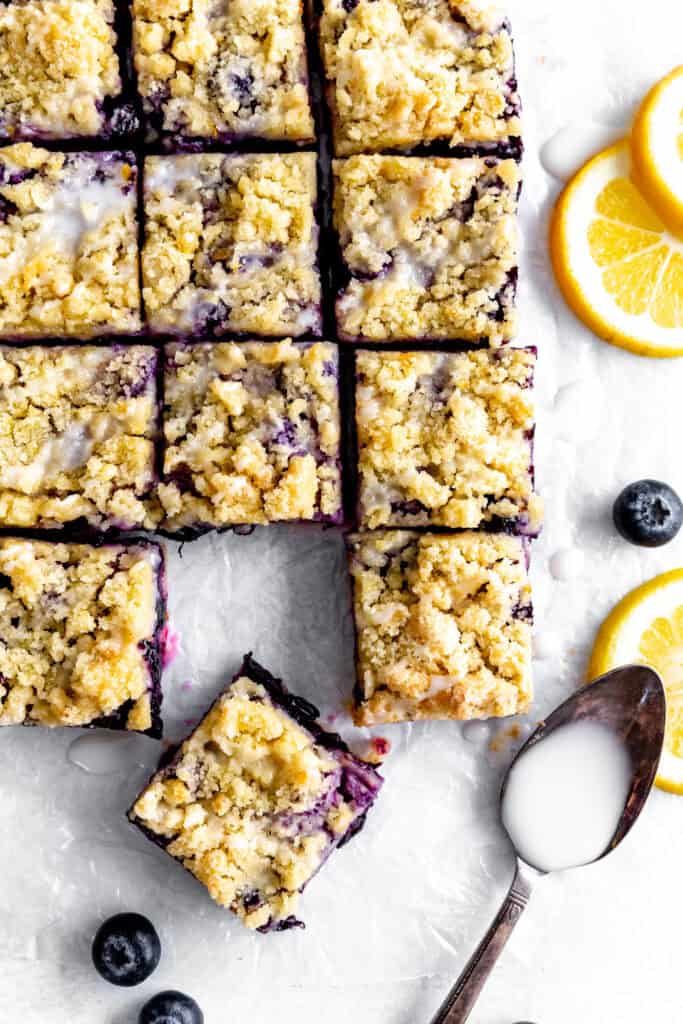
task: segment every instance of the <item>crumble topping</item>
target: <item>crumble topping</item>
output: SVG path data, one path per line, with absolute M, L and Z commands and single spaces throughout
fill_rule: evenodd
M 361 725 L 431 718 L 469 719 L 517 714 L 527 711 L 531 700 L 531 603 L 524 544 L 519 538 L 482 532 L 439 535 L 397 530 L 355 535 L 351 540 L 350 568 L 354 587 L 354 604 L 357 633 L 358 692 L 354 720 Z
M 34 337 L 60 335 L 88 337 L 103 333 L 135 331 L 141 327 L 137 260 L 136 171 L 133 154 L 51 152 L 24 142 L 0 150 L 0 337 Z
M 494 347 L 513 337 L 515 326 L 514 294 L 518 259 L 517 197 L 520 185 L 520 169 L 514 160 L 433 158 L 385 156 L 357 156 L 335 162 L 334 220 L 350 281 L 340 292 L 336 306 L 339 331 L 345 340 L 393 341 L 439 339 L 487 340 Z
M 103 125 L 102 103 L 105 99 L 118 95 L 121 89 L 118 58 L 115 51 L 116 37 L 113 27 L 113 3 L 108 0 L 11 0 L 0 5 L 0 134 L 11 137 L 31 135 L 55 138 L 96 135 Z
M 133 0 L 135 55 L 138 84 L 148 112 L 157 115 L 161 130 L 190 137 L 216 138 L 242 136 L 301 141 L 311 140 L 315 134 L 309 100 L 306 52 L 302 16 L 302 0 L 161 0 Z
M 155 483 L 155 442 L 157 415 L 155 374 L 157 355 L 151 346 L 108 347 L 0 347 L 0 525 L 19 527 L 56 527 L 83 518 L 95 527 L 152 528 L 155 524 L 148 500 Z
M 358 434 L 361 516 L 364 527 L 441 525 L 451 528 L 476 528 L 498 518 L 510 521 L 524 532 L 533 532 L 540 509 L 533 491 L 531 437 L 534 421 L 530 388 L 535 362 L 533 349 L 506 349 L 495 352 L 481 351 L 452 354 L 432 352 L 358 352 L 356 358 L 356 418 Z
M 163 841 L 164 848 L 204 884 L 215 902 L 234 911 L 249 929 L 290 923 L 297 908 L 300 892 L 360 814 L 352 795 L 344 793 L 340 761 L 281 708 L 272 702 L 266 688 L 243 674 L 232 683 L 181 747 L 170 767 L 160 770 L 132 807 L 131 819 Z
M 174 530 L 201 525 L 222 526 L 288 520 L 340 520 L 341 514 L 340 426 L 336 346 L 328 343 L 294 344 L 289 340 L 278 342 L 171 344 L 166 347 L 163 483 L 159 485 L 159 497 L 167 518 L 163 526 Z
M 142 256 L 143 292 L 149 323 L 158 331 L 207 334 L 252 333 L 267 336 L 320 332 L 320 282 L 317 266 L 318 231 L 314 215 L 317 188 L 315 153 L 239 155 L 203 154 L 145 159 L 145 197 L 146 237 Z
M 109 545 L 97 548 L 86 545 L 43 542 L 0 537 L 0 725 L 84 726 L 96 723 L 105 716 L 123 713 L 122 727 L 145 731 L 153 726 L 151 694 L 154 684 L 145 648 L 156 643 L 158 580 L 162 564 L 161 550 L 155 545 Z
M 499 11 L 493 5 L 467 0 L 324 0 L 321 21 L 321 46 L 334 125 L 335 151 L 340 155 L 403 148 L 442 140 L 451 146 L 494 144 L 521 136 L 518 99 L 514 77 L 514 57 L 511 37 Z

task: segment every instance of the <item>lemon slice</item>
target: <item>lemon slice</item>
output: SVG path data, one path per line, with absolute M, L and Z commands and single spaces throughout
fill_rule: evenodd
M 683 567 L 658 576 L 627 594 L 606 619 L 597 635 L 589 666 L 589 678 L 593 679 L 618 666 L 636 663 L 649 665 L 660 674 L 667 693 L 667 719 L 664 749 L 656 781 L 659 787 L 673 793 L 683 794 Z
M 660 218 L 646 202 L 630 178 L 630 146 L 624 139 L 589 160 L 568 184 L 559 199 L 552 216 L 550 236 L 551 257 L 558 283 L 570 307 L 594 332 L 607 341 L 641 355 L 664 357 L 683 355 L 683 243 L 668 231 Z
M 683 239 L 683 66 L 675 69 L 649 92 L 638 111 L 632 128 L 631 145 L 634 179 L 642 193 L 670 230 Z

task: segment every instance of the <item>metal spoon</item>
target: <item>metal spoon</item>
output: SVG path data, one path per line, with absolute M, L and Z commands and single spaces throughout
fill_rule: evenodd
M 629 832 L 643 807 L 654 782 L 663 744 L 665 719 L 665 694 L 660 678 L 654 670 L 644 666 L 633 665 L 613 670 L 575 693 L 540 724 L 518 753 L 509 768 L 501 789 L 501 805 L 512 768 L 522 754 L 561 726 L 587 719 L 609 727 L 627 748 L 632 763 L 632 779 L 624 810 L 612 839 L 597 861 L 611 852 Z M 534 882 L 547 873 L 524 861 L 517 849 L 515 874 L 509 891 L 491 926 L 433 1020 L 431 1024 L 463 1024 L 468 1018 L 488 977 L 529 900 Z

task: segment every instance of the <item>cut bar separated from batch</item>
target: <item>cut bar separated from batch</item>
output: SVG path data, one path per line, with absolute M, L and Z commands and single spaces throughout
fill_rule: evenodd
M 260 140 L 302 143 L 314 141 L 314 122 L 311 108 L 302 0 L 238 0 L 208 5 L 200 0 L 133 0 L 134 34 L 134 56 L 138 84 L 148 125 L 174 146 L 195 146 L 207 141 L 227 144 Z
M 297 917 L 300 894 L 332 852 L 359 831 L 383 781 L 374 767 L 352 755 L 340 737 L 321 728 L 316 707 L 288 692 L 280 682 L 248 656 L 236 676 L 164 767 L 160 768 L 129 811 L 130 820 L 205 885 L 214 901 L 236 913 L 247 927 L 263 931 L 288 929 L 301 923 Z
M 154 528 L 153 495 L 157 484 L 155 448 L 159 413 L 156 389 L 157 352 L 152 346 L 118 344 L 111 346 L 0 346 L 0 527 L 57 528 L 80 523 L 98 530 Z
M 288 340 L 277 342 L 170 343 L 165 350 L 164 453 L 159 496 L 165 515 L 163 530 L 191 535 L 213 528 L 283 521 L 319 521 L 339 524 L 342 520 L 338 347 L 326 342 L 297 343 Z
M 103 143 L 135 135 L 139 128 L 136 99 L 127 75 L 127 43 L 120 31 L 124 5 L 122 0 L 7 0 L 0 5 L 0 141 L 56 141 L 74 139 Z
M 136 213 L 136 163 L 133 153 L 109 152 L 50 152 L 26 142 L 0 149 L 0 338 L 8 340 L 69 337 L 86 339 L 105 334 L 135 333 L 141 329 L 140 295 L 138 267 L 138 227 Z
M 334 161 L 334 225 L 339 241 L 339 289 L 336 301 L 336 321 L 341 340 L 360 342 L 425 342 L 448 341 L 485 342 L 496 348 L 513 338 L 516 327 L 516 289 L 519 249 L 517 207 L 521 179 L 519 166 L 513 159 L 412 157 L 370 155 Z
M 356 352 L 355 408 L 358 446 L 359 518 L 363 528 L 392 527 L 502 528 L 508 532 L 535 535 L 540 530 L 541 504 L 534 492 L 533 453 L 534 415 L 531 388 L 536 358 L 534 348 L 510 348 L 454 353 L 418 351 L 390 352 L 361 350 Z
M 331 113 L 335 151 L 338 156 L 439 145 L 457 152 L 476 150 L 515 156 L 521 151 L 520 105 L 515 76 L 513 47 L 509 26 L 496 4 L 464 0 L 318 0 L 320 43 L 326 79 L 326 92 Z
M 144 183 L 145 237 L 142 258 L 143 293 L 149 326 L 154 332 L 206 337 L 236 334 L 270 337 L 319 335 L 322 327 L 320 278 L 317 265 L 318 251 L 316 156 L 312 153 L 230 155 L 206 153 L 194 155 L 146 157 Z
M 163 550 L 159 545 L 143 541 L 95 546 L 1 537 L 0 548 L 0 725 L 95 726 L 139 731 L 155 737 L 161 736 L 161 663 L 160 636 L 164 623 L 166 594 Z
M 532 696 L 531 665 L 532 606 L 528 574 L 528 542 L 524 538 L 481 532 L 438 534 L 399 530 L 354 534 L 349 541 L 356 633 L 357 684 L 355 692 L 354 721 L 360 725 L 428 719 L 471 719 L 514 715 L 528 712 Z

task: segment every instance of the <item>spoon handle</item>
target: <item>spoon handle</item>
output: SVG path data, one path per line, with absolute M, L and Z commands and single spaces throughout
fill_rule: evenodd
M 531 895 L 532 883 L 518 862 L 510 889 L 489 929 L 431 1023 L 434 1024 L 463 1024 L 468 1018 L 490 973 L 498 959 Z

